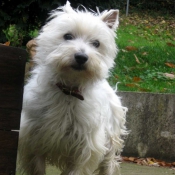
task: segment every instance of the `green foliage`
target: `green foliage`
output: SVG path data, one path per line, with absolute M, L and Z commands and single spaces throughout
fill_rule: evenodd
M 52 2 L 48 1 L 32 0 L 20 1 L 22 0 L 11 0 L 5 1 L 7 0 L 2 0 L 0 4 L 0 27 L 4 32 L 0 32 L 0 42 L 6 42 L 9 37 L 11 38 L 9 35 L 9 28 L 14 25 L 17 30 L 18 30 L 20 35 L 23 35 L 17 40 L 15 44 L 17 44 L 19 40 L 23 39 L 22 43 L 20 40 L 20 44 L 25 45 L 27 41 L 31 39 L 30 32 L 31 31 L 35 30 L 36 28 L 39 29 L 45 22 L 48 16 L 48 12 L 62 4 L 54 0 Z M 11 42 L 14 43 L 13 39 L 16 39 L 16 33 L 14 33 L 14 37 Z M 23 30 L 22 34 L 21 33 Z
M 26 37 L 24 36 L 29 36 L 31 38 L 35 38 L 38 34 L 38 30 L 34 29 L 36 30 L 29 31 L 29 33 L 26 33 L 26 31 L 20 31 L 19 27 L 18 29 L 16 25 L 11 25 L 5 30 L 3 30 L 3 34 L 4 33 L 7 40 L 8 41 L 10 41 L 10 45 L 17 47 L 22 47 L 24 38 Z
M 66 1 L 64 0 L 54 0 L 50 1 L 46 0 L 24 0 L 26 1 L 18 0 L 1 0 L 0 5 L 0 25 L 1 31 L 5 31 L 0 33 L 0 44 L 8 40 L 10 36 L 8 35 L 10 26 L 15 25 L 15 28 L 18 29 L 19 33 L 18 32 L 19 38 L 16 38 L 17 34 L 16 35 L 17 31 L 15 29 L 14 37 L 11 42 L 18 46 L 26 44 L 31 38 L 30 32 L 36 29 L 40 29 L 40 28 L 45 22 L 47 18 L 50 11 L 56 8 L 61 5 L 64 5 Z M 102 11 L 105 9 L 118 8 L 121 10 L 125 10 L 126 6 L 126 1 L 120 0 L 103 1 L 97 0 L 71 0 L 71 5 L 75 8 L 82 4 L 87 8 L 96 11 L 96 7 L 99 7 L 100 11 Z M 175 12 L 175 4 L 174 0 L 157 0 L 153 1 L 151 0 L 145 1 L 139 0 L 130 1 L 130 9 L 132 12 L 133 7 L 138 7 L 142 9 L 144 8 L 156 10 L 154 9 L 161 9 L 163 8 L 169 11 Z M 14 38 L 17 39 L 15 42 Z M 22 33 L 21 35 L 21 31 L 23 31 Z
M 22 45 L 23 38 L 24 36 L 24 32 L 19 32 L 19 29 L 18 31 L 15 25 L 11 25 L 5 30 L 3 30 L 4 33 L 8 41 L 10 41 L 11 45 L 15 46 L 17 47 Z
M 133 5 L 131 6 L 136 7 L 140 9 L 140 10 L 144 9 L 147 10 L 160 11 L 158 10 L 162 11 L 164 11 L 168 12 L 166 11 L 173 13 L 175 10 L 175 1 L 173 0 L 145 0 L 147 1 L 139 0 L 133 0 L 135 1 L 130 1 L 130 5 Z
M 54 0 L 50 1 L 46 0 L 24 0 L 26 1 L 18 0 L 1 0 L 0 5 L 0 27 L 3 32 L 0 33 L 0 43 L 2 43 L 8 40 L 8 39 L 12 39 L 11 42 L 15 46 L 26 45 L 27 41 L 31 39 L 30 31 L 32 31 L 36 29 L 40 29 L 41 26 L 45 24 L 45 22 L 48 17 L 48 13 L 54 9 L 61 5 L 64 5 L 66 1 L 64 0 Z M 118 2 L 122 1 L 123 0 L 119 0 L 116 4 L 116 2 L 117 1 L 113 0 L 109 2 L 105 2 L 89 0 L 84 0 L 86 1 L 81 0 L 77 1 L 78 0 L 72 0 L 70 4 L 74 7 L 76 7 L 81 4 L 82 4 L 86 7 L 95 10 L 97 5 L 98 7 L 99 5 L 100 10 L 117 7 Z M 15 25 L 15 31 L 13 28 L 14 33 L 14 37 L 12 38 L 11 34 L 9 33 L 12 25 Z M 16 28 L 20 32 L 17 34 Z M 20 38 L 16 39 L 18 35 Z M 21 35 L 21 31 L 23 31 L 22 33 Z

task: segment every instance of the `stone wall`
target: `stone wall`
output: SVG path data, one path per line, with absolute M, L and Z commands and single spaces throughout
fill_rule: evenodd
M 122 154 L 126 156 L 147 157 L 152 157 L 166 160 L 171 161 L 175 161 L 175 94 L 161 94 L 147 93 L 125 92 L 119 92 L 117 93 L 121 98 L 122 102 L 124 106 L 128 107 L 127 120 L 127 127 L 130 133 L 125 142 L 125 146 Z

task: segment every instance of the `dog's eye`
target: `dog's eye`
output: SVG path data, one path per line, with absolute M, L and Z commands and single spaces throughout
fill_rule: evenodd
M 96 40 L 92 42 L 92 45 L 97 48 L 100 46 L 100 42 L 97 40 Z
M 64 37 L 65 40 L 70 40 L 74 39 L 73 35 L 68 33 L 69 34 L 65 34 Z

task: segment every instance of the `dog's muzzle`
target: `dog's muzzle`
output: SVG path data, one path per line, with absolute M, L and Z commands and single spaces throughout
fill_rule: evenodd
M 85 70 L 86 68 L 85 64 L 88 60 L 88 55 L 85 55 L 87 54 L 80 52 L 76 52 L 78 53 L 75 53 L 74 57 L 75 61 L 73 65 L 72 66 L 73 69 L 81 71 L 81 70 Z
M 76 63 L 78 63 L 80 65 L 86 64 L 84 63 L 88 60 L 88 56 L 84 53 L 78 52 L 79 53 L 75 53 L 74 57 L 76 61 Z

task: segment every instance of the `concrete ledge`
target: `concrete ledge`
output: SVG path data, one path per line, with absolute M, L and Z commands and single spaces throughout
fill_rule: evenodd
M 127 116 L 127 128 L 131 131 L 128 137 L 125 142 L 125 146 L 122 154 L 126 156 L 149 157 L 153 157 L 170 161 L 175 161 L 175 94 L 161 94 L 147 93 L 125 92 L 116 92 L 122 99 L 123 105 L 129 108 Z

